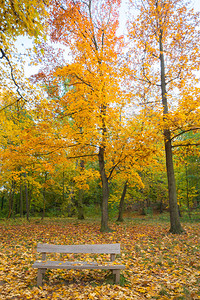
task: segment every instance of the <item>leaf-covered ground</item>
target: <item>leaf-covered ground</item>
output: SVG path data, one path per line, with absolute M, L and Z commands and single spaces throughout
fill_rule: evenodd
M 200 232 L 198 223 L 184 225 L 187 234 L 177 235 L 168 234 L 168 223 L 136 223 L 130 222 L 123 224 L 112 224 L 112 233 L 100 233 L 98 222 L 85 221 L 80 223 L 75 220 L 63 220 L 50 219 L 43 221 L 35 221 L 21 223 L 1 222 L 0 231 L 0 299 L 107 299 L 200 299 Z M 40 257 L 36 252 L 36 246 L 38 242 L 61 244 L 119 243 L 121 244 L 121 255 L 117 256 L 117 261 L 126 265 L 126 270 L 121 272 L 121 285 L 114 285 L 109 271 L 95 270 L 75 271 L 51 270 L 46 273 L 43 287 L 39 289 L 36 285 L 37 270 L 32 268 L 33 262 Z M 100 261 L 109 258 L 105 255 L 97 255 L 92 257 L 88 255 L 84 258 Z M 68 259 L 73 259 L 73 255 L 69 255 Z

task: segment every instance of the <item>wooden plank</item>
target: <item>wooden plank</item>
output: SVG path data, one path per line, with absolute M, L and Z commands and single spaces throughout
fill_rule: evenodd
M 64 263 L 70 265 L 98 265 L 98 263 L 97 262 L 93 262 L 79 261 L 42 261 L 38 260 L 40 261 L 36 261 L 33 266 L 35 268 L 39 268 L 37 267 L 41 265 L 42 266 L 43 266 L 47 264 L 51 264 L 51 263 L 56 265 L 57 264 L 58 266 Z
M 125 269 L 125 265 L 120 265 L 114 264 L 114 265 L 110 263 L 109 262 L 103 265 L 98 265 L 97 263 L 79 262 L 78 263 L 74 262 L 53 261 L 49 261 L 43 262 L 37 261 L 33 264 L 33 268 L 46 269 L 103 269 L 114 270 Z
M 37 286 L 42 286 L 43 272 L 43 270 L 42 269 L 38 269 L 37 282 Z
M 39 252 L 58 253 L 76 253 L 74 254 L 81 253 L 99 253 L 104 254 L 102 253 L 109 254 L 120 254 L 120 244 L 101 244 L 81 245 L 62 245 L 44 244 L 40 244 L 40 242 L 37 246 L 37 251 Z
M 42 260 L 46 260 L 46 252 L 42 252 Z
M 120 283 L 120 271 L 118 268 L 117 270 L 113 270 L 114 280 L 115 283 L 118 284 Z
M 110 256 L 110 260 L 113 261 L 115 260 L 116 255 L 115 254 L 111 254 Z

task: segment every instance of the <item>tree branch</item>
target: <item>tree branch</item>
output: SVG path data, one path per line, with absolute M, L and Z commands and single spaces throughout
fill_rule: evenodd
M 183 131 L 179 133 L 171 138 L 171 141 L 178 137 L 179 136 L 187 132 L 194 131 L 195 130 L 199 130 L 200 128 L 200 127 L 195 127 L 185 130 L 181 130 Z
M 10 70 L 11 78 L 13 82 L 17 89 L 16 90 L 16 91 L 19 96 L 19 98 L 15 101 L 11 103 L 0 109 L 0 111 L 1 111 L 14 104 L 18 102 L 22 99 L 26 102 L 28 101 L 22 96 L 22 95 L 20 91 L 20 87 L 16 81 L 14 77 L 12 64 L 11 63 L 8 57 L 5 53 L 3 49 L 1 48 L 0 47 L 0 51 L 2 55 L 0 58 L 1 59 L 5 58 L 10 68 Z
M 183 144 L 172 145 L 172 148 L 178 147 L 189 146 L 200 146 L 200 142 L 198 143 L 187 143 L 185 144 L 181 143 Z

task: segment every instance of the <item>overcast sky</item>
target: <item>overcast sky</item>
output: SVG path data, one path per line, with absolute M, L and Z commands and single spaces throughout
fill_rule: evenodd
M 118 31 L 118 35 L 126 33 L 126 29 L 125 31 L 126 26 L 126 22 L 128 14 L 128 8 L 127 4 L 128 0 L 122 0 L 121 10 L 120 15 L 120 28 Z M 32 47 L 32 43 L 30 39 L 23 37 L 19 37 L 19 38 L 16 44 L 18 49 L 19 49 L 19 52 L 24 53 L 26 53 L 26 49 Z M 27 63 L 25 67 L 25 73 L 27 77 L 35 73 L 37 73 L 38 69 L 38 67 L 30 66 L 29 62 L 27 60 Z M 200 0 L 192 0 L 191 2 L 196 11 L 200 11 Z

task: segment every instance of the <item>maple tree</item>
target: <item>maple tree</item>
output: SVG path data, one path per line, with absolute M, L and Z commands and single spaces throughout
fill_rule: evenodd
M 183 146 L 180 146 L 178 151 L 175 151 L 175 165 L 177 172 L 177 187 L 179 191 L 178 196 L 178 200 L 183 210 L 187 209 L 189 214 L 191 210 L 198 208 L 199 204 L 199 197 L 198 193 L 199 187 L 199 148 L 194 146 L 199 140 L 199 133 L 189 132 L 185 134 L 184 138 L 180 137 L 180 143 L 183 143 Z M 185 147 L 185 143 L 191 143 L 195 144 L 188 147 Z
M 48 1 L 42 0 L 21 1 L 11 0 L 2 0 L 1 3 L 0 19 L 1 19 L 0 23 L 1 33 L 1 42 L 7 40 L 8 42 L 9 37 L 15 38 L 20 35 L 27 34 L 31 36 L 39 36 L 39 30 L 42 29 L 42 21 L 44 22 L 45 7 L 48 3 Z
M 99 162 L 99 169 L 102 185 L 102 221 L 101 230 L 104 231 L 108 230 L 108 199 L 109 195 L 108 176 L 106 173 L 105 165 L 106 155 L 112 147 L 111 142 L 113 133 L 120 129 L 120 112 L 124 104 L 124 99 L 120 85 L 123 80 L 122 73 L 119 67 L 118 54 L 123 45 L 123 41 L 121 37 L 117 37 L 116 33 L 118 26 L 118 9 L 121 1 L 63 1 L 59 4 L 54 1 L 50 15 L 50 21 L 51 37 L 52 41 L 57 42 L 66 46 L 70 49 L 72 57 L 72 62 L 49 72 L 50 76 L 53 76 L 54 96 L 59 95 L 59 89 L 56 89 L 60 81 L 66 82 L 69 87 L 72 86 L 65 95 L 61 97 L 60 101 L 55 102 L 55 107 L 66 107 L 67 122 L 63 123 L 62 129 L 59 133 L 67 148 L 69 143 L 74 146 L 67 150 L 70 156 L 76 158 L 97 157 Z M 48 80 L 47 73 L 42 79 Z
M 33 111 L 22 108 L 19 109 L 19 106 L 16 102 L 16 104 L 3 109 L 1 113 L 0 126 L 1 133 L 0 156 L 2 162 L 1 169 L 1 181 L 3 190 L 7 191 L 9 202 L 9 206 L 8 217 L 13 216 L 14 208 L 18 206 L 18 197 L 20 197 L 20 215 L 23 216 L 23 212 L 26 211 L 27 220 L 29 217 L 29 212 L 32 205 L 32 197 L 37 196 L 42 188 L 42 185 L 39 178 L 39 174 L 46 172 L 50 173 L 53 169 L 50 164 L 54 165 L 53 160 L 54 158 L 52 154 L 47 158 L 39 156 L 39 149 L 41 149 L 40 137 L 38 133 L 38 129 L 33 118 Z M 4 99 L 2 95 L 2 104 L 7 103 L 7 97 L 3 103 Z M 24 208 L 24 200 L 26 204 L 26 208 Z M 43 142 L 45 142 L 44 138 L 43 134 Z
M 33 15 L 40 24 L 37 31 L 33 19 L 21 17 L 20 2 L 14 2 L 13 19 L 13 25 L 19 16 L 20 21 L 16 27 L 6 27 L 3 44 L 6 48 L 2 48 L 2 74 L 0 136 L 1 146 L 0 150 L 1 160 L 5 162 L 1 167 L 1 181 L 7 192 L 8 216 L 20 213 L 21 217 L 26 210 L 29 219 L 29 209 L 44 216 L 46 211 L 70 215 L 76 210 L 80 219 L 84 217 L 83 210 L 83 202 L 94 205 L 100 204 L 99 186 L 102 186 L 102 216 L 101 231 L 109 231 L 108 222 L 109 209 L 113 211 L 119 204 L 121 220 L 124 203 L 125 191 L 128 190 L 127 201 L 131 206 L 137 198 L 144 204 L 144 210 L 151 209 L 150 201 L 160 202 L 165 200 L 165 181 L 160 172 L 158 160 L 163 150 L 160 143 L 161 131 L 170 133 L 170 139 L 165 139 L 166 144 L 170 143 L 176 157 L 188 160 L 183 149 L 186 145 L 190 154 L 199 157 L 198 143 L 199 117 L 199 89 L 196 85 L 193 69 L 198 70 L 198 59 L 197 54 L 198 42 L 197 29 L 199 17 L 191 12 L 180 18 L 179 25 L 173 27 L 169 24 L 179 24 L 173 21 L 187 11 L 182 2 L 177 0 L 173 4 L 161 1 L 143 1 L 142 18 L 135 23 L 130 20 L 129 33 L 131 50 L 129 54 L 122 37 L 117 35 L 120 1 L 89 1 L 51 1 L 48 19 L 51 41 L 57 45 L 62 45 L 63 51 L 58 51 L 42 39 L 38 45 L 37 61 L 42 65 L 41 71 L 33 79 L 43 84 L 43 91 L 33 84 L 22 92 L 21 87 L 25 87 L 20 71 L 20 65 L 11 60 L 14 49 L 11 38 L 8 48 L 9 36 L 21 34 L 26 33 L 39 39 L 40 34 L 46 21 L 45 8 L 46 2 L 39 2 L 39 14 L 24 1 L 28 16 L 34 10 Z M 179 185 L 181 203 L 186 203 L 186 198 L 190 199 L 190 205 L 195 202 L 198 185 L 188 182 L 187 191 Z M 164 79 L 160 75 L 162 54 L 164 56 L 166 73 Z M 167 88 L 167 93 L 160 94 L 162 81 Z M 177 204 L 174 216 L 171 210 L 171 222 L 177 219 Z M 164 103 L 168 105 L 169 110 L 162 114 Z M 66 63 L 65 49 L 70 57 Z M 159 182 L 162 176 L 162 188 L 155 181 Z M 139 108 L 134 104 L 139 100 L 140 104 Z M 192 132 L 189 138 L 181 138 Z M 162 43 L 165 49 L 158 48 Z M 134 108 L 128 111 L 132 103 Z M 26 90 L 29 95 L 26 100 Z M 186 26 L 188 18 L 190 23 Z
M 21 75 L 19 71 L 20 67 L 19 64 L 19 60 L 20 55 L 18 55 L 17 50 L 14 44 L 19 36 L 26 35 L 37 40 L 39 36 L 43 34 L 46 25 L 45 22 L 45 18 L 47 15 L 46 9 L 48 4 L 48 0 L 36 0 L 26 1 L 4 0 L 1 1 L 0 20 L 0 57 L 1 83 L 1 87 L 5 89 L 6 88 L 12 90 L 12 98 L 2 109 L 17 102 L 17 103 L 26 101 L 23 89 L 24 85 L 21 81 Z
M 112 177 L 110 178 L 112 183 L 115 182 L 116 188 L 109 200 L 113 205 L 118 205 L 119 209 L 118 220 L 123 221 L 122 213 L 125 205 L 125 198 L 127 191 L 139 189 L 139 190 L 144 188 L 145 171 L 148 167 L 151 168 L 153 164 L 155 170 L 157 170 L 158 161 L 159 157 L 162 153 L 160 146 L 158 147 L 161 136 L 156 128 L 153 124 L 153 116 L 150 121 L 146 116 L 146 112 L 142 111 L 129 119 L 125 125 L 125 129 L 120 137 L 120 143 L 114 145 L 113 152 L 110 152 L 110 159 L 108 163 L 109 169 L 113 170 Z M 134 196 L 130 201 L 134 204 Z
M 156 0 L 146 0 L 142 1 L 131 1 L 131 6 L 137 8 L 135 17 L 130 18 L 129 29 L 129 37 L 132 42 L 132 54 L 130 54 L 133 62 L 133 70 L 130 76 L 139 82 L 136 94 L 146 104 L 154 102 L 154 110 L 162 111 L 158 103 L 162 103 L 163 121 L 158 118 L 158 123 L 163 129 L 167 171 L 171 227 L 170 231 L 174 233 L 181 233 L 183 230 L 180 223 L 178 209 L 173 160 L 172 147 L 179 146 L 180 144 L 177 138 L 181 135 L 189 131 L 195 131 L 199 129 L 199 89 L 196 85 L 197 79 L 195 72 L 199 70 L 199 48 L 200 42 L 199 27 L 200 17 L 199 13 L 195 13 L 185 1 L 179 0 L 172 1 Z
M 22 175 L 27 173 L 21 170 L 25 164 L 29 165 L 31 158 L 27 159 L 26 147 L 24 147 L 24 157 L 18 151 L 24 142 L 23 140 L 24 136 L 27 136 L 28 126 L 32 126 L 31 118 L 29 118 L 30 114 L 26 111 L 29 101 L 34 99 L 33 92 L 33 87 L 30 83 L 24 76 L 24 66 L 25 62 L 18 50 L 15 43 L 20 35 L 25 35 L 38 41 L 39 36 L 44 34 L 45 28 L 45 17 L 48 15 L 46 9 L 49 1 L 38 0 L 28 1 L 17 1 L 13 0 L 9 1 L 1 1 L 0 20 L 0 76 L 1 80 L 0 91 L 0 111 L 1 115 L 0 130 L 1 141 L 0 148 L 2 165 L 1 168 L 3 186 L 9 188 L 9 183 L 11 183 L 11 189 L 9 199 L 9 212 L 8 216 L 12 215 L 15 195 L 19 183 L 22 179 Z M 29 208 L 28 201 L 27 180 L 25 180 L 26 199 L 27 207 L 27 219 Z M 22 214 L 23 209 L 21 200 L 20 214 Z

